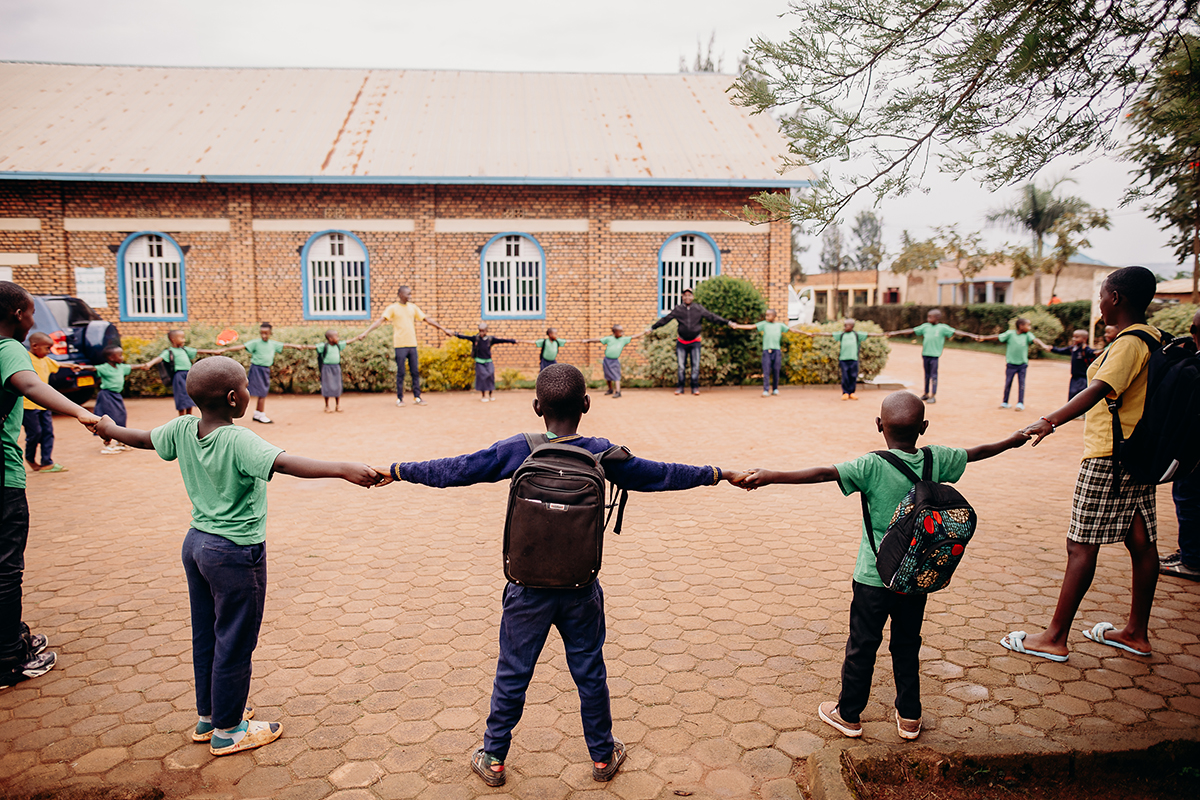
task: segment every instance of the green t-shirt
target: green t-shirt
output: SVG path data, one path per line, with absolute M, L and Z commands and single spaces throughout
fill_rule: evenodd
M 854 331 L 847 332 L 843 330 L 832 334 L 833 339 L 840 342 L 840 349 L 839 360 L 855 361 L 859 360 L 860 347 L 861 343 L 867 339 L 868 335 L 866 332 Z
M 317 345 L 317 351 L 321 358 L 321 363 L 325 365 L 340 365 L 341 361 L 341 353 L 349 344 L 340 342 L 335 345 L 327 342 Z
M 861 490 L 867 496 L 876 547 L 881 543 L 898 505 L 913 485 L 900 471 L 877 455 L 867 454 L 854 460 L 835 465 L 839 478 L 838 483 L 845 496 Z M 954 483 L 963 475 L 967 462 L 967 453 L 965 449 L 933 445 L 934 465 L 932 477 L 936 482 Z M 860 524 L 861 536 L 853 578 L 858 583 L 879 587 L 884 586 L 878 574 L 875 556 L 867 537 L 866 524 Z M 909 453 L 892 449 L 891 453 L 897 456 L 919 476 L 923 474 L 922 470 L 924 457 L 921 452 Z
M 535 340 L 535 342 L 539 347 L 542 358 L 548 361 L 555 361 L 560 345 L 565 341 L 560 339 L 551 340 L 547 338 Z
M 265 441 L 249 429 L 235 425 L 226 425 L 211 432 L 202 439 L 198 438 L 199 418 L 190 415 L 177 418 L 151 431 L 151 440 L 155 450 L 164 461 L 178 460 L 185 488 L 193 504 L 192 526 L 199 530 L 226 538 L 238 545 L 258 544 L 264 541 L 267 508 L 266 483 L 273 476 L 273 463 L 283 450 Z
M 260 338 L 247 342 L 245 350 L 251 354 L 251 365 L 269 367 L 273 366 L 276 355 L 284 349 L 283 343 L 271 340 L 264 340 Z
M 914 328 L 914 334 L 923 337 L 922 356 L 939 357 L 943 351 L 945 342 L 955 334 L 955 329 L 950 325 L 943 323 L 934 324 L 924 323 Z
M 600 338 L 600 342 L 606 346 L 604 358 L 619 359 L 624 349 L 632 340 L 631 336 L 616 337 L 611 335 Z
M 95 371 L 100 380 L 100 389 L 119 393 L 124 390 L 126 376 L 130 374 L 132 369 L 131 365 L 122 363 L 120 364 L 104 363 L 97 366 Z
M 2 441 L 4 465 L 4 486 L 8 488 L 23 488 L 27 485 L 22 453 L 18 443 L 23 421 L 23 411 L 20 394 L 16 393 L 17 397 L 8 416 L 0 429 L 0 443 Z M 8 383 L 12 375 L 21 371 L 33 371 L 30 354 L 21 343 L 10 338 L 0 339 L 0 384 L 9 392 L 14 392 Z
M 755 327 L 762 334 L 762 348 L 764 351 L 769 350 L 777 350 L 781 348 L 781 338 L 783 333 L 788 330 L 788 326 L 784 323 L 778 322 L 768 322 L 764 320 L 756 323 Z
M 190 370 L 198 351 L 194 348 L 185 346 L 186 347 L 170 347 L 163 351 L 160 357 L 165 361 L 170 362 L 173 357 L 173 368 L 177 372 Z
M 1035 337 L 1032 331 L 1021 333 L 1011 329 L 1000 334 L 999 342 L 1006 343 L 1006 363 L 1013 365 L 1023 365 L 1028 363 L 1029 347 Z

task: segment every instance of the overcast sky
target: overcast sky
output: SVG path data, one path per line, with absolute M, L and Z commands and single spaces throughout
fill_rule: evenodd
M 680 57 L 694 60 L 698 43 L 716 32 L 716 50 L 729 71 L 752 37 L 782 38 L 790 28 L 786 0 L 611 0 L 587 3 L 540 0 L 421 0 L 31 0 L 0 0 L 0 60 L 132 65 L 423 68 L 516 71 L 667 73 L 678 71 Z M 1093 234 L 1090 255 L 1111 264 L 1171 265 L 1174 261 L 1164 233 L 1136 207 L 1117 207 L 1128 178 L 1128 166 L 1106 157 L 1073 171 L 1069 161 L 1051 166 L 1041 180 L 1070 174 L 1077 182 L 1062 189 L 1110 211 L 1114 229 Z M 885 201 L 875 210 L 883 216 L 885 239 L 894 253 L 903 228 L 920 237 L 930 235 L 932 226 L 957 223 L 962 231 L 983 230 L 990 245 L 1019 242 L 1022 234 L 986 227 L 985 213 L 1011 201 L 1016 189 L 990 194 L 972 180 L 927 175 L 928 194 Z M 802 258 L 808 271 L 815 271 L 819 242 Z M 851 209 L 850 216 L 871 204 L 867 200 Z

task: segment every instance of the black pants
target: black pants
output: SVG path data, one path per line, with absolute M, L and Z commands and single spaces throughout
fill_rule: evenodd
M 419 372 L 418 351 L 416 347 L 394 348 L 395 360 L 397 365 L 396 394 L 398 399 L 403 400 L 406 363 L 412 378 L 412 389 L 414 398 L 420 399 L 421 393 L 421 385 Z
M 850 612 L 850 630 L 842 672 L 842 688 L 837 707 L 841 717 L 848 722 L 858 722 L 869 697 L 877 649 L 882 642 L 884 623 L 891 617 L 890 649 L 897 694 L 895 706 L 904 719 L 920 719 L 922 711 L 920 697 L 919 662 L 920 636 L 927 594 L 904 595 L 879 587 L 853 582 L 853 597 Z
M 860 365 L 858 360 L 840 360 L 839 363 L 841 379 L 841 385 L 843 394 L 853 394 L 856 392 Z
M 22 584 L 25 552 L 29 529 L 29 510 L 24 488 L 1 488 L 2 496 L 0 508 L 0 668 L 10 668 L 24 662 L 28 656 L 27 647 L 22 637 Z
M 928 396 L 936 396 L 938 385 L 938 373 L 939 357 L 923 356 L 924 382 L 924 394 Z

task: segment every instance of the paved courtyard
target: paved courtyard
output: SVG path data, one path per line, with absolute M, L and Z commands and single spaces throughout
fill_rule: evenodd
M 190 512 L 177 468 L 144 451 L 101 457 L 98 444 L 74 423 L 58 420 L 56 457 L 70 472 L 30 476 L 31 531 L 26 570 L 26 620 L 49 636 L 60 663 L 51 674 L 0 693 L 0 795 L 82 784 L 160 786 L 171 798 L 470 798 L 507 792 L 520 798 L 797 797 L 803 757 L 838 737 L 815 716 L 818 702 L 836 697 L 860 518 L 857 498 L 843 498 L 836 487 L 771 487 L 749 494 L 725 485 L 676 494 L 632 495 L 623 536 L 608 536 L 603 574 L 609 620 L 607 651 L 616 735 L 630 745 L 627 766 L 608 786 L 592 782 L 574 691 L 557 634 L 551 635 L 510 754 L 508 786 L 487 790 L 466 764 L 481 739 L 494 667 L 502 576 L 500 550 L 507 483 L 446 491 L 406 485 L 365 490 L 340 482 L 275 478 L 270 488 L 268 600 L 251 697 L 259 719 L 282 721 L 284 738 L 262 749 L 216 760 L 188 738 L 194 716 L 186 588 L 178 553 Z M 1151 625 L 1155 656 L 1143 659 L 1072 636 L 1070 662 L 1059 664 L 1012 655 L 996 643 L 1008 630 L 1044 625 L 1056 600 L 1082 425 L 1065 426 L 1042 444 L 970 466 L 959 486 L 980 513 L 980 531 L 952 585 L 930 598 L 922 654 L 926 744 L 944 747 L 1007 739 L 1014 749 L 1084 741 L 1089 735 L 1175 730 L 1194 736 L 1200 722 L 1200 584 L 1162 578 Z M 649 458 L 736 467 L 826 465 L 883 446 L 873 424 L 883 392 L 864 390 L 859 403 L 841 402 L 835 387 L 788 388 L 771 400 L 747 386 L 676 398 L 669 390 L 629 391 L 618 401 L 596 395 L 583 432 L 606 436 Z M 385 395 L 347 396 L 343 415 L 324 415 L 319 397 L 272 397 L 267 410 L 278 422 L 255 430 L 296 454 L 381 463 L 455 455 L 538 425 L 526 390 L 484 405 L 473 394 L 429 395 L 429 407 L 397 409 Z M 938 405 L 931 406 L 928 442 L 967 445 L 998 439 L 1064 401 L 1068 376 L 1066 361 L 1032 363 L 1028 412 L 998 410 L 1003 361 L 999 355 L 947 350 Z M 1113 546 L 1103 550 L 1095 581 L 1075 627 L 1125 619 L 1128 555 Z M 864 723 L 866 740 L 901 746 L 890 716 L 891 664 L 883 651 Z M 916 385 L 920 375 L 919 347 L 895 343 L 886 375 Z M 149 428 L 172 417 L 170 400 L 130 400 L 130 424 Z M 1160 552 L 1174 550 L 1176 527 L 1168 489 L 1159 492 Z

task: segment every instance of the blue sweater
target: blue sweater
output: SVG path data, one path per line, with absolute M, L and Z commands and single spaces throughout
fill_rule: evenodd
M 495 443 L 485 450 L 465 455 L 421 462 L 404 462 L 396 465 L 396 471 L 403 481 L 441 488 L 499 481 L 509 478 L 532 452 L 522 434 Z M 719 483 L 721 471 L 714 466 L 696 466 L 652 461 L 634 457 L 625 461 L 605 465 L 606 476 L 620 488 L 635 491 L 650 492 L 683 490 Z M 598 455 L 612 446 L 607 439 L 576 436 L 563 436 L 553 441 L 568 443 Z

